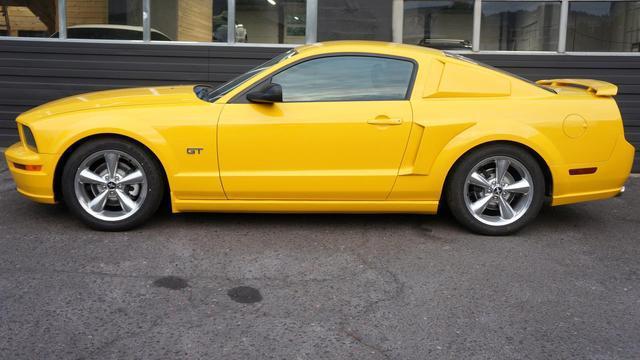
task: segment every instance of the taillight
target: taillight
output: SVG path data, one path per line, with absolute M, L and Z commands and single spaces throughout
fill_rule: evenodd
M 597 171 L 597 167 L 591 167 L 587 168 L 582 168 L 570 169 L 569 172 L 570 175 L 581 175 L 592 174 L 596 172 Z

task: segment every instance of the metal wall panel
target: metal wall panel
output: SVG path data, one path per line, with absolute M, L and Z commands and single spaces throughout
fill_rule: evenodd
M 14 120 L 18 114 L 40 104 L 66 96 L 90 91 L 137 86 L 203 83 L 220 84 L 285 50 L 281 48 L 238 46 L 218 46 L 151 44 L 122 44 L 0 40 L 0 146 L 6 146 L 17 140 Z M 597 78 L 617 84 L 620 89 L 617 99 L 624 120 L 627 138 L 640 150 L 640 57 L 632 56 L 520 55 L 485 55 L 475 54 L 470 57 L 533 80 L 545 78 Z M 637 154 L 634 169 L 640 173 L 640 154 Z

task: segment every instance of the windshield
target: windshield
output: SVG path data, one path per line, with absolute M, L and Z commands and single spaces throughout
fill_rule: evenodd
M 215 89 L 209 86 L 197 86 L 194 90 L 199 98 L 206 101 L 213 102 L 220 98 L 245 82 L 257 74 L 284 60 L 288 59 L 297 54 L 294 48 L 250 70 Z

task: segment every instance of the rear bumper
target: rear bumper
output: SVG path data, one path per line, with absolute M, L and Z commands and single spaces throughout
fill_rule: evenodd
M 552 206 L 561 205 L 594 200 L 604 199 L 617 196 L 624 192 L 624 185 L 630 174 L 636 149 L 623 138 L 618 141 L 609 160 L 602 162 L 583 164 L 576 164 L 557 166 L 551 168 L 554 180 Z M 575 168 L 586 168 L 589 167 L 597 167 L 596 173 L 584 175 L 569 175 L 569 170 Z
M 5 156 L 8 167 L 16 184 L 17 191 L 26 197 L 36 202 L 50 204 L 55 203 L 53 187 L 53 180 L 55 168 L 55 159 L 53 155 L 36 153 L 25 147 L 21 143 L 17 143 L 6 149 Z M 40 165 L 41 169 L 37 171 L 18 169 L 15 164 L 24 165 Z

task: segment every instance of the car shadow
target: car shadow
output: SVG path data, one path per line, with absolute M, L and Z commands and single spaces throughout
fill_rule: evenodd
M 334 213 L 181 213 L 174 214 L 164 209 L 159 211 L 145 224 L 139 228 L 132 230 L 137 232 L 168 231 L 175 229 L 187 229 L 195 227 L 207 229 L 245 227 L 243 226 L 255 227 L 257 231 L 274 226 L 280 230 L 312 229 L 327 229 L 349 231 L 360 229 L 391 231 L 410 228 L 426 237 L 472 235 L 456 222 L 450 212 L 444 209 L 433 215 L 411 214 L 356 214 Z M 569 206 L 553 207 L 546 206 L 532 223 L 516 234 L 521 235 L 534 235 L 551 231 L 561 231 L 577 228 L 598 230 L 606 221 L 601 214 L 596 213 L 588 205 L 577 204 Z M 69 211 L 64 204 L 46 205 L 27 202 L 24 212 L 31 215 L 25 220 L 27 224 L 35 219 L 65 227 L 72 227 L 94 231 L 84 227 Z

